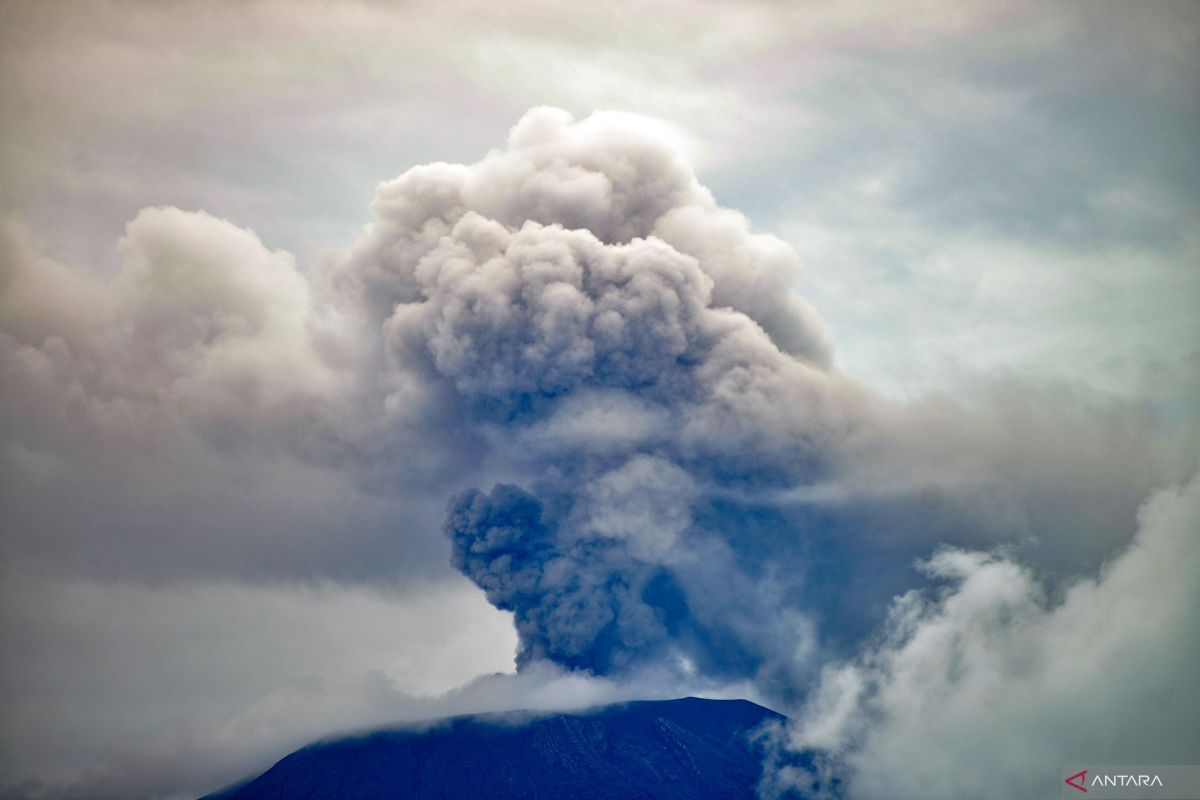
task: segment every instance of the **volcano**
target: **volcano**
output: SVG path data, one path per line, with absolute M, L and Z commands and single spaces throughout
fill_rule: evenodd
M 493 800 L 547 800 L 558 798 L 689 800 L 752 800 L 765 757 L 757 735 L 768 723 L 784 721 L 784 716 L 745 700 L 713 700 L 690 697 L 666 701 L 638 701 L 570 713 L 517 712 L 464 716 L 315 743 L 290 754 L 256 778 L 209 796 L 203 800 L 442 800 L 487 798 Z

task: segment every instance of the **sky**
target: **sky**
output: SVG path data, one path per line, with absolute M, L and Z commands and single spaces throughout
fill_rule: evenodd
M 0 3 L 0 798 L 192 798 L 260 770 L 314 738 L 406 720 L 510 708 L 567 709 L 632 698 L 750 697 L 792 717 L 772 738 L 763 797 L 923 798 L 1044 796 L 1063 764 L 1197 762 L 1200 572 L 1200 8 L 1193 3 L 624 3 L 120 2 Z

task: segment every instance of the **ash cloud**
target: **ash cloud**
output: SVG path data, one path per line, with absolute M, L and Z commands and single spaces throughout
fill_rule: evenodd
M 716 203 L 663 131 L 634 116 L 598 113 L 578 121 L 559 109 L 537 108 L 515 125 L 507 145 L 475 163 L 421 165 L 378 187 L 374 221 L 349 249 L 308 274 L 250 232 L 201 212 L 147 208 L 130 223 L 119 247 L 123 267 L 112 280 L 50 262 L 15 228 L 7 233 L 0 345 L 10 516 L 19 523 L 7 546 L 13 559 L 54 557 L 83 573 L 391 578 L 403 569 L 419 573 L 441 557 L 433 532 L 451 496 L 445 525 L 458 567 L 517 619 L 523 664 L 542 657 L 605 674 L 660 660 L 728 678 L 757 678 L 785 693 L 795 690 L 823 652 L 853 644 L 912 577 L 896 567 L 942 541 L 977 547 L 1022 540 L 1049 569 L 1067 572 L 1098 563 L 1126 539 L 1139 501 L 1172 470 L 1159 455 L 1149 421 L 1113 403 L 1081 403 L 1059 392 L 994 391 L 974 408 L 939 397 L 903 405 L 884 401 L 834 368 L 829 333 L 814 309 L 788 289 L 801 267 L 792 249 Z M 106 531 L 102 541 L 76 542 L 83 521 Z M 79 498 L 65 512 L 53 497 L 66 485 Z
M 812 649 L 811 630 L 771 611 L 774 601 L 794 590 L 783 582 L 775 594 L 755 588 L 782 560 L 740 547 L 741 518 L 767 513 L 733 497 L 715 504 L 720 494 L 789 484 L 822 470 L 833 441 L 852 420 L 857 390 L 828 371 L 828 337 L 815 313 L 785 290 L 797 261 L 782 243 L 751 231 L 741 215 L 719 208 L 664 142 L 601 114 L 576 124 L 561 112 L 542 108 L 527 115 L 510 136 L 509 149 L 470 167 L 421 167 L 382 187 L 375 208 L 381 218 L 351 257 L 351 276 L 374 295 L 382 285 L 396 305 L 383 326 L 393 364 L 453 385 L 468 423 L 492 432 L 504 457 L 530 486 L 500 485 L 488 495 L 470 491 L 453 499 L 445 528 L 454 545 L 455 565 L 480 585 L 498 607 L 515 612 L 523 664 L 540 657 L 603 673 L 667 657 L 740 679 L 764 667 L 790 670 L 785 655 Z M 525 436 L 537 442 L 538 453 L 523 460 L 518 442 Z M 717 605 L 703 596 L 719 587 L 724 601 Z M 595 414 L 619 407 L 606 424 Z
M 997 419 L 942 401 L 892 407 L 832 368 L 827 332 L 807 304 L 785 290 L 798 268 L 795 256 L 776 239 L 752 232 L 741 214 L 718 207 L 666 143 L 624 118 L 597 115 L 577 123 L 557 110 L 535 109 L 514 128 L 507 148 L 475 164 L 420 167 L 381 187 L 374 206 L 379 219 L 356 246 L 340 281 L 342 292 L 386 299 L 386 355 L 392 369 L 453 391 L 463 424 L 481 432 L 507 481 L 488 493 L 471 490 L 452 499 L 444 529 L 454 548 L 454 564 L 516 618 L 522 664 L 542 658 L 604 674 L 664 659 L 727 678 L 755 678 L 785 695 L 799 687 L 821 647 L 838 647 L 866 628 L 905 579 L 892 568 L 870 581 L 871 572 L 938 540 L 979 544 L 1021 533 L 1057 541 L 1065 534 L 1053 508 L 1038 507 L 1049 441 L 1038 445 L 1039 426 L 1064 429 L 1076 413 L 1033 402 L 1031 419 Z M 1069 496 L 1121 510 L 1096 537 L 1116 542 L 1148 486 L 1125 483 L 1119 499 L 1101 497 L 1118 482 L 1087 480 L 1086 447 L 1067 457 L 1053 483 Z M 1137 421 L 1119 420 L 1118 439 L 1136 440 Z M 821 639 L 814 620 L 833 623 Z M 1110 455 L 1113 438 L 1094 445 Z M 1048 547 L 1049 566 L 1063 555 Z
M 772 703 L 798 701 L 829 658 L 850 658 L 885 616 L 892 597 L 934 578 L 914 576 L 907 565 L 942 542 L 974 550 L 1008 544 L 1056 584 L 1094 569 L 1129 540 L 1141 499 L 1182 472 L 1138 408 L 1050 387 L 989 385 L 972 404 L 937 396 L 905 404 L 886 401 L 835 368 L 830 333 L 815 311 L 790 289 L 802 267 L 791 248 L 715 202 L 667 136 L 638 118 L 603 113 L 577 121 L 561 110 L 538 108 L 522 117 L 506 145 L 473 164 L 421 165 L 378 187 L 373 221 L 350 248 L 307 273 L 248 231 L 204 213 L 161 208 L 143 210 L 125 230 L 119 274 L 110 279 L 46 260 L 18 229 L 5 230 L 0 288 L 0 388 L 7 560 L 14 564 L 47 563 L 71 576 L 110 577 L 382 582 L 444 570 L 447 538 L 453 565 L 513 617 L 522 672 L 559 666 L 621 681 L 657 669 L 670 686 L 698 682 L 751 685 Z
M 779 346 L 791 353 L 826 366 L 831 359 L 831 337 L 816 313 L 789 289 L 800 265 L 792 249 L 774 237 L 752 232 L 744 215 L 719 207 L 672 144 L 632 115 L 597 113 L 579 122 L 560 109 L 542 108 L 528 112 L 510 133 L 508 147 L 471 166 L 436 164 L 418 167 L 379 187 L 373 206 L 377 218 L 367 234 L 354 246 L 344 281 L 358 289 L 363 302 L 379 319 L 392 315 L 397 304 L 430 300 L 430 273 L 447 258 L 489 259 L 510 245 L 508 238 L 530 223 L 588 232 L 600 245 L 628 245 L 628 249 L 602 250 L 579 233 L 532 232 L 512 244 L 517 261 L 533 242 L 560 239 L 562 247 L 614 261 L 671 262 L 698 261 L 707 280 L 696 282 L 695 265 L 669 267 L 679 277 L 663 276 L 667 282 L 684 281 L 681 300 L 711 301 L 713 306 L 732 308 L 756 319 Z M 443 237 L 448 235 L 463 247 L 446 253 Z M 547 282 L 564 282 L 548 273 Z M 595 279 L 612 281 L 601 271 Z M 677 252 L 667 256 L 663 243 Z M 622 271 L 614 262 L 607 271 Z

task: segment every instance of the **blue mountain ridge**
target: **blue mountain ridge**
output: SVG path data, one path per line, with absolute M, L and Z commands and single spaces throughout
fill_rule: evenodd
M 309 745 L 285 757 L 260 776 L 207 797 L 202 800 L 476 800 L 550 800 L 556 798 L 691 800 L 754 798 L 764 759 L 761 745 L 752 734 L 765 722 L 786 720 L 782 715 L 745 700 L 713 700 L 692 697 L 665 701 L 637 701 L 571 713 L 542 714 L 527 712 L 460 716 L 417 727 L 389 729 Z

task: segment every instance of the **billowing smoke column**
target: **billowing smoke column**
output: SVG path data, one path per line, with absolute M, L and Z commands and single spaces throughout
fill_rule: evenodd
M 508 148 L 472 166 L 438 164 L 416 168 L 380 188 L 375 207 L 379 218 L 350 256 L 351 287 L 384 321 L 389 361 L 403 372 L 451 382 L 468 424 L 484 432 L 519 483 L 463 492 L 452 499 L 445 525 L 456 567 L 484 589 L 492 604 L 513 612 L 521 641 L 519 663 L 541 658 L 606 674 L 648 660 L 672 662 L 710 674 L 751 677 L 766 669 L 792 669 L 798 653 L 812 646 L 810 629 L 799 614 L 789 558 L 800 553 L 783 517 L 751 496 L 814 481 L 827 467 L 829 441 L 843 439 L 856 392 L 829 373 L 830 339 L 818 316 L 789 290 L 798 265 L 793 251 L 777 239 L 751 232 L 744 216 L 718 206 L 667 142 L 624 117 L 597 115 L 577 123 L 561 110 L 537 109 L 527 114 L 512 132 Z
M 488 483 L 453 496 L 444 525 L 456 566 L 514 618 L 520 637 L 519 664 L 544 659 L 605 674 L 654 662 L 721 679 L 753 679 L 765 690 L 791 691 L 830 647 L 849 646 L 883 616 L 890 597 L 912 583 L 911 559 L 939 541 L 988 545 L 1024 527 L 1053 542 L 1063 524 L 1033 492 L 1071 494 L 1059 476 L 1077 475 L 1111 446 L 1096 437 L 1095 453 L 1053 415 L 998 423 L 941 402 L 895 408 L 832 370 L 830 337 L 816 313 L 790 290 L 800 265 L 790 246 L 752 231 L 744 215 L 718 206 L 668 140 L 635 118 L 600 113 L 578 122 L 561 110 L 534 109 L 514 127 L 507 147 L 470 166 L 439 164 L 416 167 L 378 189 L 376 216 L 330 282 L 380 347 L 366 362 L 393 422 L 380 429 L 423 430 L 422 458 L 435 450 Z M 1068 501 L 1112 518 L 1109 527 L 1129 523 L 1143 487 L 1123 485 L 1120 501 L 1098 501 L 1111 487 L 1088 478 L 1085 498 Z M 1079 464 L 1047 462 L 1057 436 L 1071 436 Z

